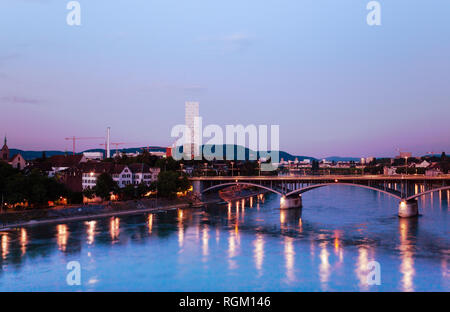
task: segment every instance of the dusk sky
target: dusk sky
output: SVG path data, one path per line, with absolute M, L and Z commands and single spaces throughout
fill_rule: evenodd
M 63 140 L 69 136 L 104 136 L 107 126 L 111 126 L 112 142 L 127 142 L 127 147 L 154 145 L 168 146 L 173 143 L 170 133 L 173 126 L 184 122 L 184 101 L 199 101 L 204 124 L 279 124 L 281 137 L 280 148 L 292 154 L 322 157 L 335 155 L 360 157 L 373 156 L 395 156 L 398 148 L 420 156 L 428 152 L 450 152 L 450 2 L 446 0 L 382 0 L 382 26 L 368 26 L 366 20 L 368 0 L 286 0 L 272 1 L 238 0 L 217 1 L 205 0 L 113 0 L 81 0 L 81 26 L 67 26 L 66 0 L 0 0 L 0 135 L 7 134 L 10 148 L 30 150 L 71 150 L 71 142 Z M 78 141 L 78 149 L 99 148 L 102 140 Z

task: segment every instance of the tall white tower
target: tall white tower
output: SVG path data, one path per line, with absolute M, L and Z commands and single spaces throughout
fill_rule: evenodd
M 110 127 L 107 127 L 106 142 L 105 146 L 106 150 L 106 158 L 110 158 Z
M 196 154 L 195 150 L 199 147 L 194 145 L 194 138 L 196 133 L 195 124 L 194 126 L 195 118 L 200 116 L 199 115 L 199 103 L 197 102 L 185 102 L 185 124 L 190 130 L 191 137 L 190 138 L 190 142 L 186 142 L 183 147 L 184 154 L 185 152 L 186 154 L 188 150 L 192 156 Z

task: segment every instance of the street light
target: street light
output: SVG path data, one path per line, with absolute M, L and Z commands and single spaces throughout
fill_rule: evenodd
M 231 163 L 232 169 L 232 176 L 234 176 L 234 162 L 233 161 L 229 162 Z
M 407 175 L 408 174 L 407 170 L 408 166 L 408 162 L 407 159 L 408 161 L 408 156 L 405 156 L 405 174 Z

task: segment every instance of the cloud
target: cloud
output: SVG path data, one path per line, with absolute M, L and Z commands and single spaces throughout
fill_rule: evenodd
M 249 35 L 242 33 L 236 33 L 229 35 L 222 38 L 223 41 L 228 42 L 235 44 L 242 45 L 247 45 L 251 42 L 251 38 Z
M 36 99 L 28 98 L 17 96 L 3 96 L 5 97 L 0 97 L 0 102 L 4 103 L 13 104 L 26 104 L 37 105 L 42 103 L 40 100 Z
M 6 54 L 0 55 L 0 63 L 14 59 L 16 59 L 20 57 L 20 54 L 18 53 L 9 53 L 11 54 Z

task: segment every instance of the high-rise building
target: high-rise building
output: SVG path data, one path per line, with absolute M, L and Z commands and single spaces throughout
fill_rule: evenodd
M 199 148 L 193 143 L 195 142 L 194 138 L 196 133 L 196 130 L 194 126 L 196 116 L 197 117 L 199 117 L 199 103 L 197 102 L 185 102 L 185 123 L 186 127 L 190 130 L 190 141 L 185 143 L 183 146 L 184 153 L 190 153 L 192 157 L 198 153 L 194 152 Z

